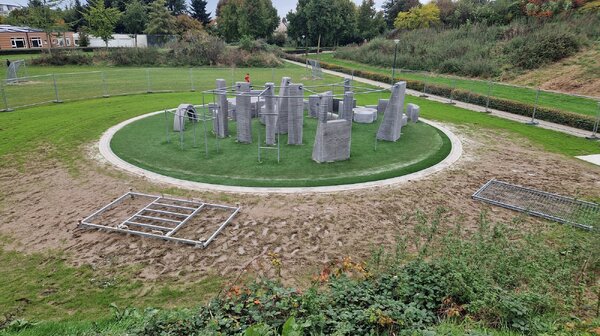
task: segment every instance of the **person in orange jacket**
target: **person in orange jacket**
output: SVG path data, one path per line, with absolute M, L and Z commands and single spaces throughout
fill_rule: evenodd
M 250 83 L 250 77 L 249 73 L 247 73 L 244 78 L 246 82 Z

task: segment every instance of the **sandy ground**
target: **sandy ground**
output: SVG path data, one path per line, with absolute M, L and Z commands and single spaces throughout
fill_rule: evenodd
M 233 278 L 244 269 L 258 274 L 271 275 L 275 272 L 270 264 L 269 252 L 279 253 L 283 263 L 282 277 L 292 284 L 307 279 L 330 261 L 346 256 L 356 259 L 366 258 L 377 246 L 393 247 L 397 236 L 411 229 L 417 221 L 415 214 L 417 209 L 430 214 L 440 207 L 447 209 L 443 225 L 448 229 L 460 221 L 467 231 L 475 229 L 481 211 L 487 209 L 491 220 L 510 222 L 518 213 L 472 201 L 471 196 L 482 184 L 493 178 L 566 195 L 600 197 L 600 167 L 573 158 L 547 153 L 521 139 L 508 140 L 509 136 L 493 132 L 477 133 L 465 127 L 450 127 L 462 139 L 465 152 L 463 157 L 451 168 L 422 180 L 373 190 L 309 195 L 267 195 L 263 196 L 169 191 L 180 196 L 218 203 L 242 206 L 242 212 L 206 250 L 158 240 L 78 228 L 78 221 L 129 190 L 156 194 L 170 190 L 137 177 L 122 173 L 92 158 L 86 159 L 75 176 L 62 166 L 48 159 L 35 162 L 24 169 L 0 169 L 0 234 L 14 238 L 7 248 L 28 252 L 55 250 L 66 251 L 67 259 L 74 265 L 89 264 L 98 269 L 135 264 L 139 265 L 138 278 L 151 281 L 161 277 L 181 281 L 198 280 L 210 275 L 220 275 Z M 526 217 L 523 227 L 541 224 L 541 220 Z

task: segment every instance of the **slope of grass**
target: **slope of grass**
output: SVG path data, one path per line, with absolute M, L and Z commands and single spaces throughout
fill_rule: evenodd
M 0 250 L 0 320 L 12 316 L 23 317 L 30 320 L 52 320 L 56 321 L 67 320 L 75 321 L 82 320 L 93 320 L 110 316 L 110 306 L 113 302 L 118 307 L 181 307 L 197 305 L 198 301 L 219 290 L 222 279 L 216 276 L 208 276 L 205 280 L 184 284 L 177 284 L 172 281 L 158 281 L 152 284 L 146 284 L 138 280 L 132 280 L 133 275 L 141 265 L 101 272 L 93 270 L 90 266 L 72 267 L 65 263 L 66 256 L 57 251 L 52 251 L 42 254 L 38 253 L 28 254 L 5 250 L 1 244 Z
M 519 102 L 533 105 L 536 101 L 536 90 L 531 88 L 513 86 L 496 82 L 490 82 L 474 79 L 464 78 L 430 73 L 401 70 L 397 69 L 395 73 L 396 80 L 416 80 L 425 82 L 428 84 L 440 85 L 457 88 L 484 95 L 490 94 L 490 96 Z M 592 116 L 597 116 L 597 102 L 591 99 L 551 92 L 540 91 L 538 104 L 545 107 Z M 347 60 L 336 58 L 334 54 L 328 53 L 316 56 L 311 54 L 310 58 L 315 57 L 325 62 L 350 68 L 359 69 L 391 76 L 392 68 L 383 68 Z

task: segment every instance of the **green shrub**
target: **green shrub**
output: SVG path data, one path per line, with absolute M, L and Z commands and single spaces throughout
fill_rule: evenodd
M 438 211 L 432 216 L 417 214 L 422 220 L 413 228 L 413 232 L 405 232 L 395 251 L 376 253 L 370 263 L 357 263 L 348 258 L 330 264 L 316 277 L 313 285 L 303 292 L 270 280 L 260 280 L 247 285 L 233 286 L 194 313 L 188 310 L 163 312 L 151 316 L 137 333 L 141 335 L 235 334 L 288 335 L 292 331 L 299 335 L 423 335 L 440 321 L 448 318 L 474 320 L 485 326 L 525 334 L 555 334 L 557 330 L 554 323 L 539 323 L 548 316 L 568 315 L 572 311 L 582 284 L 586 284 L 586 290 L 594 290 L 595 274 L 600 266 L 597 262 L 587 264 L 589 257 L 597 252 L 596 240 L 592 233 L 572 230 L 546 233 L 535 231 L 528 233 L 517 232 L 501 224 L 490 224 L 483 213 L 476 231 L 466 237 L 461 236 L 460 223 L 454 230 L 440 230 L 444 211 Z M 414 241 L 417 253 L 409 254 L 407 242 Z M 580 272 L 582 266 L 590 268 L 586 275 Z M 564 317 L 561 321 L 569 321 L 569 317 Z
M 39 57 L 33 58 L 31 60 L 32 65 L 54 66 L 73 65 L 91 65 L 93 61 L 92 57 L 85 54 L 83 52 L 77 51 L 55 50 L 51 52 L 46 52 Z
M 525 69 L 533 69 L 549 63 L 557 61 L 561 59 L 572 55 L 578 51 L 580 47 L 580 43 L 576 35 L 570 32 L 555 30 L 540 30 L 526 36 L 520 36 L 513 39 L 504 47 L 504 53 L 508 55 L 508 59 L 513 66 L 519 67 Z
M 579 49 L 580 45 L 600 39 L 600 16 L 590 14 L 536 21 L 524 19 L 513 20 L 509 25 L 488 25 L 484 23 L 466 24 L 456 28 L 430 28 L 396 32 L 394 38 L 399 39 L 396 68 L 456 74 L 465 76 L 492 77 L 500 75 L 503 69 L 510 71 L 515 67 L 528 69 L 536 68 L 570 55 Z M 394 62 L 395 43 L 391 40 L 378 38 L 360 46 L 352 45 L 337 49 L 335 56 L 371 65 L 391 68 Z
M 168 62 L 174 65 L 189 65 L 193 66 L 206 65 L 215 65 L 220 63 L 226 48 L 224 41 L 215 36 L 209 35 L 204 32 L 190 31 L 183 35 L 181 39 L 169 45 L 171 50 L 170 56 Z
M 149 47 L 147 48 L 112 48 L 107 50 L 95 52 L 98 59 L 106 61 L 112 65 L 121 66 L 161 66 L 165 61 L 164 56 L 158 48 Z

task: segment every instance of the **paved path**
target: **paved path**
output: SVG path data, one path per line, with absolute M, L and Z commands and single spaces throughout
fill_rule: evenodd
M 593 155 L 579 156 L 577 158 L 594 164 L 600 166 L 600 154 L 595 154 L 597 155 Z
M 583 138 L 591 135 L 591 132 L 542 120 L 536 120 L 539 124 L 536 126 L 543 128 L 556 131 Z M 490 115 L 496 116 L 502 118 L 519 122 L 526 123 L 531 121 L 531 117 L 527 117 L 493 109 L 488 109 Z M 487 113 L 485 107 L 473 104 L 466 103 L 454 100 L 455 106 L 473 111 Z M 354 76 L 355 81 L 387 89 L 391 88 L 390 84 L 385 83 Z M 428 94 L 426 99 L 437 102 L 448 103 L 449 99 L 447 98 Z M 346 78 L 350 75 L 343 73 L 330 70 L 322 69 L 323 72 L 332 75 Z M 406 93 L 413 96 L 419 96 L 423 94 L 419 91 L 407 89 Z M 295 65 L 305 66 L 305 64 L 289 60 L 284 60 Z

